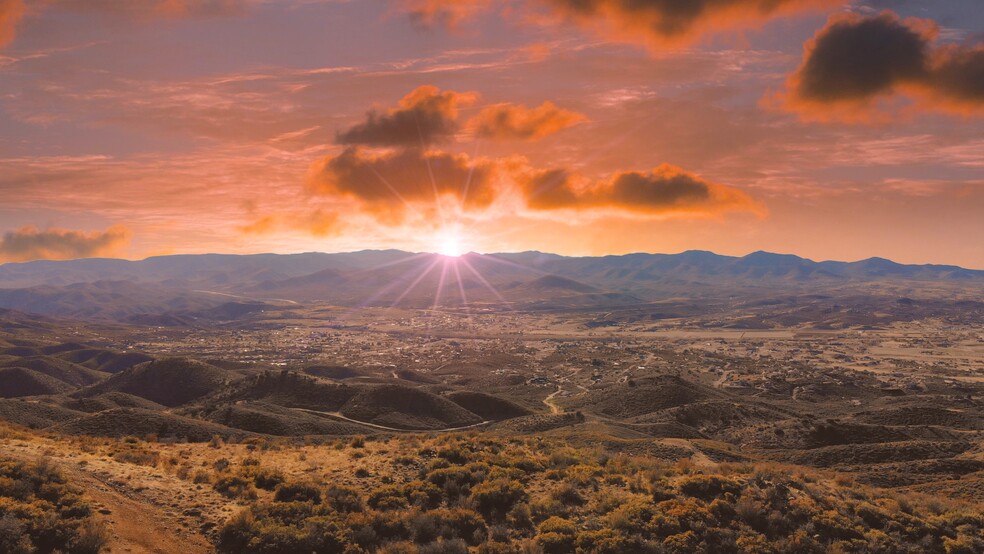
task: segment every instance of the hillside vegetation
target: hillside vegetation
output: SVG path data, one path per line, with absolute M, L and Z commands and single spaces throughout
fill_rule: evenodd
M 74 554 L 96 554 L 102 550 L 108 539 L 106 530 L 93 516 L 93 510 L 80 496 L 83 491 L 71 486 L 63 474 L 54 467 L 48 459 L 42 459 L 33 463 L 25 463 L 8 458 L 0 454 L 0 552 L 7 554 L 29 554 L 35 552 L 70 552 Z

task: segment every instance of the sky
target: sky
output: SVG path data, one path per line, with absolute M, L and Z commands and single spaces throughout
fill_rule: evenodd
M 141 258 L 165 254 L 336 251 L 391 248 L 452 253 L 541 250 L 570 256 L 699 250 L 739 256 L 761 249 L 822 260 L 856 260 L 877 256 L 905 263 L 944 263 L 984 269 L 984 10 L 973 0 L 0 0 L 0 262 L 89 257 Z

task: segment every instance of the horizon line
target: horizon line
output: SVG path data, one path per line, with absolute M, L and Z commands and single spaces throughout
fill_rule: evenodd
M 690 253 L 704 253 L 723 258 L 741 259 L 757 254 L 764 254 L 787 257 L 792 257 L 812 263 L 840 263 L 851 264 L 874 260 L 882 260 L 903 266 L 918 266 L 945 267 L 973 271 L 984 271 L 984 268 L 972 268 L 949 263 L 904 263 L 880 256 L 873 256 L 852 261 L 832 259 L 818 260 L 790 253 L 784 253 L 756 250 L 743 255 L 720 254 L 710 250 L 696 249 L 690 249 L 674 253 L 637 251 L 618 254 L 580 255 L 568 255 L 536 250 L 526 250 L 507 252 L 484 252 L 470 251 L 454 257 L 511 255 L 522 254 L 538 254 L 568 258 L 591 258 L 622 257 L 642 255 L 649 256 L 677 256 Z M 239 253 L 208 252 L 200 253 L 181 253 L 154 255 L 138 258 L 100 256 L 60 259 L 43 259 L 19 261 L 0 262 L 0 267 L 43 262 L 56 263 L 92 260 L 121 261 L 136 263 L 158 258 L 190 256 L 235 256 L 239 257 L 260 256 L 293 256 L 310 254 L 339 255 L 378 252 L 397 252 L 414 255 L 448 256 L 437 252 L 404 250 L 397 248 L 367 248 L 362 250 L 333 251 L 273 252 Z

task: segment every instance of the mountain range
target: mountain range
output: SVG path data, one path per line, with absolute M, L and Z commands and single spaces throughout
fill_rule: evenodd
M 581 308 L 629 306 L 682 298 L 761 298 L 782 293 L 867 292 L 900 295 L 943 289 L 956 291 L 955 298 L 979 299 L 984 288 L 984 271 L 945 265 L 905 265 L 878 257 L 855 262 L 815 261 L 791 255 L 756 252 L 739 258 L 702 251 L 689 251 L 677 254 L 635 254 L 595 257 L 570 257 L 538 252 L 486 254 L 469 253 L 458 258 L 390 250 L 343 253 L 228 255 L 217 254 L 161 256 L 135 261 L 116 259 L 85 259 L 65 261 L 38 261 L 0 265 L 0 308 L 50 315 L 124 320 L 159 324 L 162 316 L 233 320 L 271 305 L 283 306 L 313 302 L 347 306 L 390 306 L 422 307 L 468 303 L 502 304 L 529 309 Z

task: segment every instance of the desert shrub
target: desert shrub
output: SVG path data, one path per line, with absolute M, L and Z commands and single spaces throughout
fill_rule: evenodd
M 45 457 L 33 463 L 26 463 L 0 458 L 0 552 L 22 553 L 63 551 L 84 554 L 94 554 L 100 551 L 108 539 L 104 528 L 101 523 L 94 519 L 90 506 L 83 501 L 78 490 L 70 485 L 60 471 Z
M 0 518 L 0 552 L 12 554 L 30 554 L 35 550 L 30 537 L 26 534 L 26 525 L 11 514 L 7 514 Z
M 477 504 L 479 511 L 490 517 L 494 517 L 498 515 L 503 515 L 507 512 L 518 502 L 526 498 L 527 494 L 522 484 L 516 481 L 495 480 L 481 483 L 472 488 L 470 498 Z
M 552 532 L 551 533 L 541 534 L 537 535 L 536 540 L 544 554 L 570 554 L 574 552 L 575 542 L 575 536 Z
M 734 480 L 714 475 L 692 475 L 683 477 L 678 484 L 680 492 L 686 495 L 706 500 L 710 500 L 726 493 L 736 494 L 740 492 L 742 486 Z
M 253 488 L 252 480 L 240 475 L 225 475 L 218 478 L 212 488 L 227 498 L 247 498 L 255 498 L 256 494 Z
M 613 528 L 631 534 L 639 534 L 644 533 L 648 530 L 649 523 L 657 513 L 656 506 L 651 502 L 637 497 L 620 506 L 609 514 L 606 518 L 606 523 Z
M 111 534 L 105 524 L 101 521 L 90 518 L 84 521 L 79 527 L 77 536 L 71 547 L 72 554 L 98 554 L 103 550 L 111 538 Z
M 438 507 L 442 502 L 443 498 L 443 494 L 441 489 L 432 483 L 424 481 L 415 481 L 404 485 L 404 493 L 412 505 L 425 509 L 430 509 Z
M 457 539 L 452 540 L 441 540 L 419 547 L 417 552 L 420 554 L 469 554 L 468 546 L 463 540 Z
M 501 541 L 497 541 L 493 542 L 488 542 L 478 545 L 477 554 L 521 554 L 521 550 L 519 544 Z
M 387 542 L 406 540 L 411 538 L 409 524 L 404 513 L 368 511 L 350 514 L 347 521 L 352 530 L 355 541 L 364 548 L 371 549 Z
M 258 468 L 251 472 L 254 485 L 258 488 L 264 490 L 273 490 L 279 485 L 284 482 L 284 475 L 280 471 L 268 468 Z
M 464 445 L 460 444 L 456 444 L 439 450 L 437 452 L 437 457 L 447 460 L 450 464 L 462 465 L 469 461 L 470 453 Z
M 551 497 L 555 500 L 567 506 L 580 506 L 584 504 L 585 500 L 576 486 L 571 483 L 563 483 L 551 492 Z
M 351 531 L 348 527 L 331 517 L 321 516 L 306 519 L 304 523 L 304 534 L 307 546 L 311 552 L 328 554 L 332 553 L 345 552 L 351 547 Z
M 372 491 L 367 498 L 367 504 L 371 507 L 378 510 L 392 510 L 405 508 L 409 506 L 409 501 L 406 496 L 404 488 L 392 485 L 386 485 L 378 488 Z
M 317 504 L 321 504 L 321 490 L 319 486 L 310 482 L 285 482 L 278 486 L 274 495 L 274 501 L 279 502 L 310 502 Z
M 156 467 L 160 460 L 159 454 L 151 450 L 147 450 L 142 448 L 128 448 L 113 454 L 113 459 L 119 462 L 152 467 Z
M 538 527 L 538 531 L 541 533 L 556 533 L 572 535 L 576 534 L 576 527 L 572 521 L 558 517 L 552 517 L 542 522 Z
M 532 513 L 530 507 L 527 503 L 520 502 L 513 506 L 513 507 L 507 514 L 506 521 L 512 528 L 520 530 L 529 529 L 533 527 Z
M 426 512 L 425 515 L 432 518 L 436 522 L 440 537 L 447 539 L 459 538 L 474 546 L 484 541 L 487 535 L 487 528 L 484 520 L 481 515 L 471 510 L 463 508 L 453 508 L 449 509 L 439 509 Z
M 696 551 L 700 542 L 699 538 L 694 531 L 688 531 L 678 534 L 672 535 L 663 540 L 663 548 L 670 553 L 689 554 Z
M 338 485 L 334 485 L 329 487 L 325 493 L 325 499 L 327 504 L 336 511 L 346 513 L 359 511 L 363 509 L 363 503 L 360 494 L 354 489 L 347 487 Z
M 404 542 L 391 543 L 381 547 L 378 551 L 379 554 L 419 554 L 419 548 L 414 544 L 405 540 Z
M 589 552 L 593 554 L 623 554 L 627 553 L 640 554 L 661 554 L 662 547 L 644 539 L 637 535 L 629 536 L 609 528 L 595 530 L 585 531 L 578 534 L 576 541 L 578 552 Z

